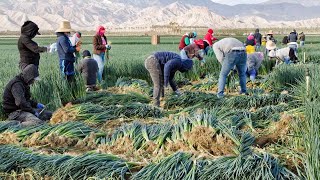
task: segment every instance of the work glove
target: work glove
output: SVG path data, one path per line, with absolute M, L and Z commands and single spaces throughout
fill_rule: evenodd
M 40 116 L 39 112 L 35 112 L 35 116 L 38 117 Z
M 105 46 L 107 50 L 111 50 L 111 45 L 108 44 Z
M 37 105 L 37 109 L 44 109 L 45 107 L 43 104 L 39 103 Z

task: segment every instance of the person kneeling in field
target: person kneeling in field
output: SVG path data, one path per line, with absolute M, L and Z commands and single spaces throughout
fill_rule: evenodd
M 52 112 L 44 110 L 45 106 L 32 100 L 31 99 L 30 86 L 37 80 L 39 80 L 39 74 L 38 70 L 36 66 L 32 64 L 26 66 L 22 72 L 11 80 L 6 86 L 4 91 L 3 98 L 3 109 L 5 113 L 9 120 L 18 121 L 23 126 L 29 126 L 33 125 L 40 124 L 51 118 Z
M 195 40 L 194 43 L 187 46 L 183 48 L 180 52 L 181 59 L 192 59 L 196 57 L 200 60 L 202 65 L 205 63 L 204 55 L 206 54 L 205 49 L 210 45 L 207 43 L 203 43 L 205 42 L 201 39 L 197 39 L 199 40 Z
M 80 62 L 79 67 L 79 71 L 82 75 L 85 81 L 86 85 L 86 91 L 97 91 L 98 89 L 96 86 L 97 75 L 98 73 L 99 67 L 98 69 L 98 64 L 92 57 L 91 59 L 91 54 L 88 50 L 84 50 L 83 53 L 83 57 L 84 59 Z
M 246 49 L 243 44 L 242 42 L 237 39 L 233 38 L 224 38 L 217 42 L 213 45 L 213 50 L 215 54 L 217 59 L 222 65 L 222 66 L 219 77 L 218 88 L 218 92 L 217 97 L 219 98 L 223 98 L 224 96 L 224 89 L 226 84 L 226 80 L 228 75 L 232 69 L 236 66 L 238 73 L 240 81 L 240 85 L 241 89 L 239 93 L 240 94 L 247 94 L 246 83 L 246 72 L 247 68 L 246 66 L 247 58 Z
M 192 69 L 193 65 L 193 61 L 189 59 L 181 60 L 181 59 L 180 55 L 172 52 L 156 52 L 148 57 L 145 61 L 145 67 L 148 71 L 149 72 L 152 79 L 153 85 L 153 93 L 154 105 L 159 107 L 160 105 L 160 94 L 163 98 L 164 96 L 164 85 L 166 88 L 169 83 L 171 87 L 179 96 L 181 94 L 177 87 L 177 86 L 173 79 L 176 72 L 176 71 L 185 72 Z
M 264 56 L 263 52 L 256 52 L 247 55 L 247 74 L 250 78 L 251 81 L 254 82 L 258 73 L 260 67 L 264 58 Z
M 273 48 L 268 54 L 269 57 L 271 58 L 275 58 L 277 59 L 276 64 L 277 65 L 282 61 L 286 63 L 287 64 L 293 63 L 297 63 L 298 61 L 298 59 L 294 49 L 290 47 L 286 47 L 286 48 L 279 49 Z

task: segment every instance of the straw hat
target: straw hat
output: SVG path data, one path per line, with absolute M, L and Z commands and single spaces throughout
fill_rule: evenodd
M 269 30 L 268 35 L 273 35 L 273 30 Z
M 75 30 L 71 29 L 71 25 L 70 22 L 65 20 L 66 21 L 63 21 L 61 22 L 59 28 L 54 32 L 75 32 L 73 31 Z
M 271 50 L 276 49 L 276 44 L 274 42 L 269 40 L 270 41 L 267 41 L 266 45 L 266 49 Z

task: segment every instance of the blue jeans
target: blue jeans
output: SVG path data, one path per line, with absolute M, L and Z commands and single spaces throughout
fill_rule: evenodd
M 224 58 L 222 65 L 222 66 L 219 77 L 218 88 L 218 96 L 223 96 L 224 94 L 224 90 L 226 82 L 226 79 L 231 69 L 235 66 L 237 67 L 239 77 L 240 81 L 240 85 L 241 89 L 240 93 L 246 93 L 246 75 L 247 65 L 246 63 L 247 59 L 247 55 L 245 51 L 232 51 L 234 52 L 227 53 Z
M 60 72 L 62 76 L 63 78 L 65 74 L 64 71 L 64 67 L 65 69 L 64 64 L 64 59 L 60 59 L 59 62 L 59 63 Z
M 284 60 L 285 63 L 287 64 L 291 64 L 290 57 L 285 57 Z
M 256 52 L 260 51 L 261 46 L 258 42 L 255 46 L 255 50 Z
M 98 75 L 97 77 L 100 84 L 102 80 L 103 70 L 104 72 L 105 58 L 105 53 L 103 52 L 98 55 L 96 54 L 93 54 L 93 59 L 95 59 L 98 65 L 99 71 L 98 70 Z

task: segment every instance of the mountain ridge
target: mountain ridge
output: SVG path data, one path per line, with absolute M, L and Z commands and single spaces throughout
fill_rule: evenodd
M 231 6 L 215 3 L 210 0 L 197 1 L 189 0 L 182 1 L 170 0 L 133 0 L 129 1 L 125 0 L 104 0 L 100 1 L 96 0 L 60 0 L 48 0 L 45 2 L 37 0 L 8 0 L 4 2 L 0 2 L 0 20 L 2 24 L 0 31 L 5 31 L 9 30 L 18 31 L 25 20 L 32 20 L 36 22 L 42 30 L 55 30 L 59 25 L 62 20 L 66 19 L 71 22 L 74 29 L 85 30 L 93 30 L 98 25 L 104 25 L 110 28 L 119 28 L 143 26 L 148 27 L 155 25 L 167 25 L 171 22 L 175 22 L 181 26 L 200 26 L 230 29 L 235 28 L 253 28 L 258 27 L 262 28 L 275 27 L 295 27 L 297 26 L 316 27 L 320 25 L 320 11 L 316 11 L 320 6 L 304 6 L 300 4 L 296 4 L 283 2 L 279 4 L 269 4 L 239 5 Z M 299 9 L 302 12 L 288 14 L 290 11 L 295 12 Z M 304 12 L 304 16 L 299 16 Z

